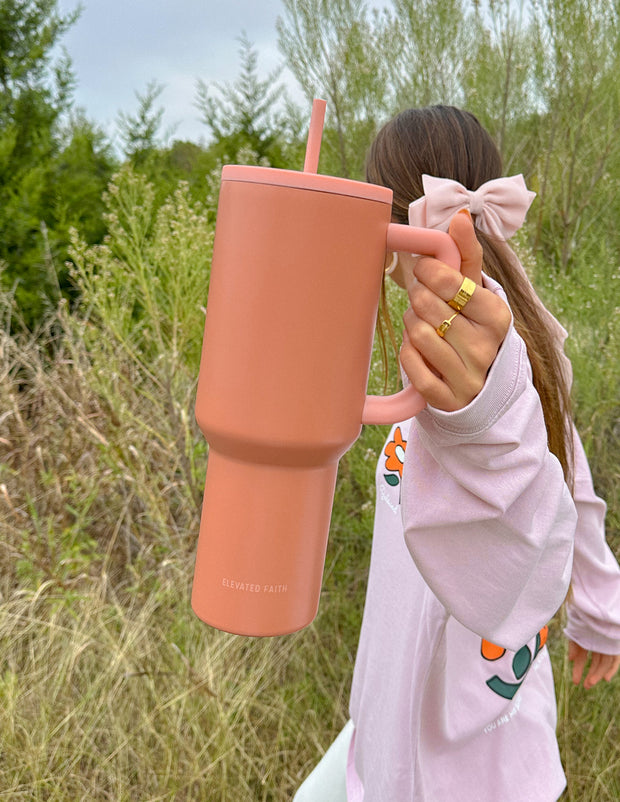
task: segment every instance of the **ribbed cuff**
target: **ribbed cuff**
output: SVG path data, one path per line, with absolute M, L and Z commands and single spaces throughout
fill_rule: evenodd
M 569 623 L 569 624 L 564 630 L 564 634 L 568 640 L 573 641 L 586 650 L 608 655 L 616 655 L 620 654 L 620 641 L 603 635 L 588 628 Z

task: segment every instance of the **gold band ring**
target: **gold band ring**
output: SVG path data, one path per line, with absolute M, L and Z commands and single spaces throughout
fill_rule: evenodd
M 436 330 L 436 333 L 442 338 L 444 338 L 446 333 L 452 324 L 453 320 L 458 316 L 458 311 L 448 319 L 444 320 Z
M 476 288 L 476 283 L 469 278 L 465 277 L 457 293 L 454 298 L 447 302 L 449 306 L 457 311 L 457 313 L 462 311 L 462 310 L 471 298 Z

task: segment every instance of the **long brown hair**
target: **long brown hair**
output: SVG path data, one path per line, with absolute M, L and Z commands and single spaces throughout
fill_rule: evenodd
M 407 225 L 409 204 L 424 194 L 422 179 L 423 174 L 456 180 L 468 189 L 475 190 L 482 184 L 502 175 L 501 157 L 493 140 L 474 115 L 454 107 L 441 105 L 418 109 L 408 109 L 397 115 L 380 130 L 369 151 L 366 164 L 366 180 L 393 189 L 392 220 Z M 515 328 L 525 342 L 533 373 L 533 382 L 541 401 L 547 431 L 549 448 L 560 461 L 567 481 L 571 482 L 573 458 L 570 394 L 568 380 L 563 371 L 559 346 L 536 301 L 531 286 L 515 268 L 511 252 L 505 244 L 486 236 L 476 228 L 477 237 L 483 248 L 483 262 L 485 273 L 498 281 L 505 290 L 513 316 Z M 393 341 L 393 331 L 386 308 L 382 302 L 383 323 Z M 381 334 L 382 348 L 385 354 L 385 339 Z

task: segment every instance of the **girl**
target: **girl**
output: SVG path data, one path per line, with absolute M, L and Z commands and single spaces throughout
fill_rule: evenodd
M 429 404 L 415 419 L 393 426 L 378 465 L 376 514 L 366 603 L 352 686 L 349 723 L 295 796 L 296 802 L 554 802 L 566 787 L 555 734 L 556 708 L 550 661 L 545 644 L 548 623 L 567 596 L 569 653 L 579 683 L 590 651 L 592 657 L 585 687 L 613 678 L 620 664 L 620 569 L 604 539 L 605 504 L 595 496 L 584 451 L 569 418 L 570 365 L 561 348 L 566 333 L 539 301 L 518 260 L 505 241 L 518 229 L 533 198 L 520 176 L 502 179 L 500 157 L 494 143 L 473 115 L 452 107 L 439 106 L 400 113 L 379 132 L 367 160 L 367 180 L 393 188 L 393 221 L 449 230 L 462 255 L 461 275 L 434 259 L 401 253 L 392 256 L 386 271 L 409 295 L 400 359 L 405 381 L 411 381 Z

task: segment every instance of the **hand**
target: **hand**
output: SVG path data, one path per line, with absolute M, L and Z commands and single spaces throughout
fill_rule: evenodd
M 451 221 L 449 232 L 459 249 L 462 261 L 460 273 L 432 257 L 409 258 L 409 269 L 403 271 L 411 306 L 404 315 L 405 328 L 400 358 L 404 369 L 413 385 L 431 406 L 446 411 L 453 411 L 463 408 L 476 397 L 484 385 L 487 374 L 508 331 L 511 320 L 511 313 L 506 303 L 498 296 L 482 286 L 482 249 L 476 237 L 470 215 L 466 211 L 457 213 Z M 444 338 L 439 337 L 436 330 L 442 322 L 454 315 L 454 310 L 446 303 L 458 293 L 464 275 L 478 284 L 470 300 L 453 321 Z
M 593 687 L 602 679 L 610 681 L 618 671 L 620 667 L 620 655 L 617 656 L 591 652 L 592 657 L 588 673 L 584 681 L 584 688 L 589 689 Z M 584 672 L 588 657 L 589 652 L 573 641 L 569 641 L 568 652 L 568 659 L 573 663 L 572 680 L 575 685 L 579 685 Z

